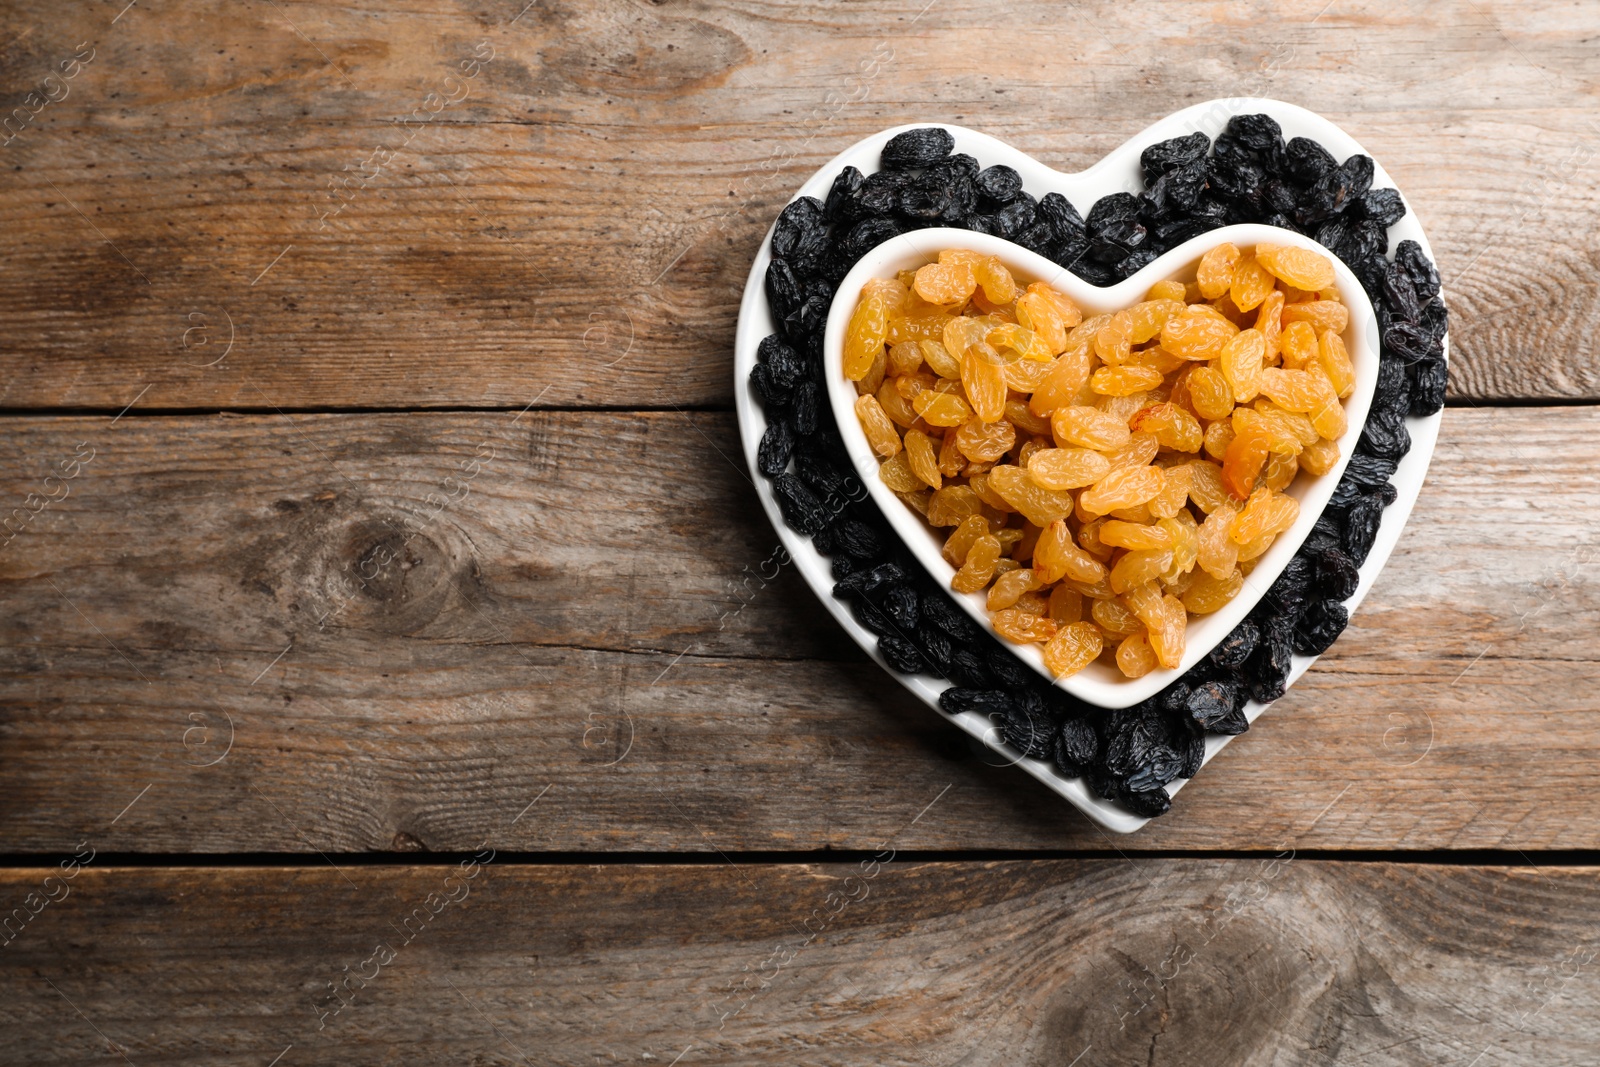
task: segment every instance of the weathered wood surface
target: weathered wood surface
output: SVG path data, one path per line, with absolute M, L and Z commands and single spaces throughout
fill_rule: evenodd
M 985 766 L 961 737 L 858 653 L 791 569 L 766 584 L 776 541 L 733 454 L 734 420 L 725 413 L 529 413 L 5 419 L 0 499 L 19 503 L 74 454 L 94 455 L 0 555 L 0 768 L 0 851 L 51 852 L 89 834 L 103 850 L 192 852 L 473 848 L 660 850 L 870 848 L 938 797 L 899 844 L 920 849 L 1107 847 L 1111 840 L 1018 771 Z M 1427 485 L 1395 556 L 1332 654 L 1179 796 L 1176 810 L 1117 848 L 1600 848 L 1600 815 L 1592 801 L 1600 669 L 1593 652 L 1600 607 L 1590 575 L 1600 488 L 1589 473 L 1600 412 L 1590 408 L 1449 410 Z M 548 786 L 537 821 L 511 819 Z
M 915 118 L 961 122 L 1001 136 L 1062 169 L 1078 169 L 1173 108 L 1208 98 L 1275 96 L 1322 111 L 1365 143 L 1408 191 L 1433 240 L 1455 312 L 1453 392 L 1466 399 L 1600 396 L 1590 347 L 1600 314 L 1592 268 L 1597 232 L 1595 93 L 1600 7 L 1559 3 L 1483 3 L 1162 5 L 1159 17 L 1127 5 L 914 0 L 907 5 L 637 4 L 632 1 L 324 6 L 305 3 L 63 6 L 30 0 L 9 9 L 0 104 L 27 120 L 0 152 L 0 283 L 8 297 L 0 354 L 0 408 L 318 408 L 727 404 L 735 308 L 752 254 L 775 212 L 805 176 L 859 136 Z M 447 82 L 482 41 L 494 52 L 472 79 Z M 974 27 L 994 27 L 1016 46 L 973 51 Z M 65 61 L 76 77 L 44 83 Z
M 540 1063 L 1025 1065 L 1283 1065 L 1592 1064 L 1600 1033 L 1594 913 L 1600 901 L 1597 870 L 1329 863 L 1283 855 L 1258 861 L 1099 860 L 917 865 L 901 860 L 818 866 L 477 867 L 148 870 L 83 868 L 68 882 L 46 869 L 8 870 L 0 881 L 5 906 L 23 906 L 29 893 L 61 896 L 26 923 L 0 958 L 9 998 L 0 1029 L 11 1062 L 40 1065 L 119 1062 L 223 1065 Z

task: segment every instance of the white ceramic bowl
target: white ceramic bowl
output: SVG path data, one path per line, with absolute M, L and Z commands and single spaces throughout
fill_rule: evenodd
M 1199 130 L 1214 138 L 1234 114 L 1266 113 L 1279 123 L 1286 139 L 1301 135 L 1316 140 L 1340 160 L 1365 150 L 1338 126 L 1307 110 L 1274 99 L 1240 98 L 1201 103 L 1174 113 L 1133 136 L 1092 167 L 1076 174 L 1060 174 L 994 137 L 960 127 L 918 122 L 882 131 L 847 148 L 806 181 L 795 194 L 825 198 L 836 174 L 849 164 L 868 174 L 879 169 L 882 146 L 897 132 L 930 125 L 942 125 L 955 137 L 955 150 L 973 155 L 983 167 L 1001 162 L 1017 169 L 1031 195 L 1060 191 L 1084 214 L 1104 194 L 1142 189 L 1138 155 L 1147 145 Z M 768 479 L 756 470 L 756 452 L 767 422 L 749 381 L 760 341 L 776 330 L 763 285 L 770 259 L 770 230 L 752 265 L 741 304 L 735 341 L 734 390 L 742 446 L 762 505 L 796 567 L 840 626 L 874 659 L 887 669 L 874 636 L 854 619 L 845 603 L 833 597 L 830 561 L 784 523 Z M 1093 794 L 1081 779 L 1060 777 L 1049 763 L 1024 757 L 999 741 L 995 725 L 973 711 L 950 717 L 939 708 L 938 696 L 951 683 L 924 675 L 895 675 L 897 679 L 923 701 L 1008 762 L 1012 762 L 1112 832 L 1131 833 L 1149 821 Z M 1384 512 L 1374 546 L 1361 568 L 1358 590 L 1345 604 L 1353 614 L 1393 550 L 1422 485 L 1442 417 L 1442 413 L 1406 420 L 1413 445 L 1391 479 L 1399 496 Z M 1389 229 L 1390 249 L 1402 239 L 1416 240 L 1430 259 L 1435 257 L 1410 204 L 1406 216 Z M 1291 686 L 1315 660 L 1296 654 L 1289 677 Z M 1205 744 L 1208 763 L 1232 738 L 1211 735 Z M 1395 187 L 1380 162 L 1375 161 L 1374 187 Z M 1266 707 L 1252 701 L 1244 711 L 1252 723 Z M 1187 782 L 1181 778 L 1166 786 L 1174 796 Z M 1008 261 L 1016 261 L 1023 250 L 1009 245 Z M 854 425 L 853 417 L 841 421 L 841 430 Z
M 1336 284 L 1351 315 L 1344 338 L 1356 371 L 1357 389 L 1345 402 L 1348 429 L 1338 442 L 1342 457 L 1333 469 L 1318 477 L 1303 471 L 1286 491 L 1301 504 L 1298 519 L 1261 557 L 1238 596 L 1220 611 L 1190 619 L 1185 636 L 1185 652 L 1178 669 L 1155 670 L 1137 679 L 1127 679 L 1115 667 L 1096 661 L 1074 676 L 1057 681 L 1044 665 L 1041 646 L 1002 643 L 1045 678 L 1086 702 L 1106 708 L 1126 707 L 1157 693 L 1195 665 L 1248 614 L 1302 545 L 1335 489 L 1364 426 L 1377 376 L 1380 344 L 1376 319 L 1368 296 L 1349 268 L 1316 242 L 1290 230 L 1247 223 L 1212 230 L 1166 252 L 1128 279 L 1107 288 L 1096 287 L 1049 260 L 1001 238 L 960 229 L 925 229 L 903 234 L 879 245 L 860 260 L 841 283 L 827 322 L 823 362 L 832 412 L 859 477 L 898 534 L 940 586 L 948 591 L 955 571 L 940 552 L 949 530 L 937 530 L 895 496 L 878 475 L 880 460 L 872 451 L 853 411 L 858 391 L 842 374 L 843 338 L 864 282 L 935 261 L 941 249 L 962 248 L 1000 257 L 1022 284 L 1041 280 L 1074 300 L 1087 317 L 1126 308 L 1140 301 L 1155 282 L 1172 276 L 1192 280 L 1195 265 L 1206 251 L 1228 241 L 1245 250 L 1258 243 L 1300 246 L 1318 251 L 1335 263 Z M 993 633 L 984 593 L 950 593 L 982 627 Z

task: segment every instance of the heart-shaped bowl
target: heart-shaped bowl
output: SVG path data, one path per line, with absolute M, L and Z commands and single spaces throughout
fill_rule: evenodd
M 770 481 L 758 472 L 757 451 L 768 423 L 750 380 L 760 342 L 777 328 L 763 282 L 772 258 L 770 230 L 755 256 L 742 298 L 735 339 L 734 391 L 741 443 L 759 501 L 778 534 L 783 551 L 840 627 L 874 660 L 918 698 L 991 752 L 990 762 L 1015 765 L 1112 832 L 1131 834 L 1150 820 L 1093 793 L 1082 778 L 1064 777 L 1047 761 L 1027 757 L 1001 740 L 996 724 L 974 710 L 952 715 L 939 706 L 939 697 L 952 683 L 926 674 L 900 674 L 891 670 L 878 648 L 877 637 L 854 618 L 846 604 L 832 595 L 834 582 L 829 557 L 785 523 Z M 1267 114 L 1278 123 L 1285 138 L 1306 137 L 1318 142 L 1338 159 L 1369 152 L 1337 125 L 1298 106 L 1261 97 L 1206 101 L 1173 113 L 1134 135 L 1093 166 L 1075 174 L 1059 173 L 1002 141 L 976 131 L 945 124 L 915 123 L 884 130 L 848 147 L 809 178 L 794 194 L 825 199 L 836 175 L 847 165 L 869 174 L 879 169 L 884 143 L 903 131 L 937 124 L 954 135 L 956 151 L 973 155 L 982 165 L 1005 164 L 1019 171 L 1025 191 L 1036 197 L 1059 191 L 1084 213 L 1101 197 L 1117 192 L 1139 192 L 1144 185 L 1138 156 L 1147 145 L 1199 131 L 1214 138 L 1234 115 Z M 1393 550 L 1421 488 L 1438 435 L 1442 413 L 1404 420 L 1412 445 L 1390 480 L 1398 496 L 1385 510 L 1373 545 L 1359 571 L 1359 584 L 1345 606 L 1353 615 Z M 1431 262 L 1435 256 L 1408 202 L 1405 216 L 1388 228 L 1389 255 L 1400 240 L 1415 240 Z M 1295 654 L 1286 683 L 1292 686 L 1317 658 Z M 1214 734 L 1206 737 L 1204 763 L 1214 758 L 1233 738 Z M 1373 188 L 1395 188 L 1395 182 L 1375 159 Z M 1244 708 L 1245 718 L 1253 724 L 1267 706 L 1252 700 Z M 1024 264 L 1022 250 L 1007 243 L 1006 263 Z M 1189 781 L 1180 777 L 1165 787 L 1174 797 Z M 839 420 L 841 431 L 857 426 L 852 414 Z M 855 304 L 847 289 L 840 287 L 846 299 L 834 302 Z M 1349 292 L 1346 276 L 1340 273 L 1340 289 Z M 891 500 L 895 508 L 906 510 L 899 500 Z
M 1335 255 L 1309 238 L 1287 229 L 1257 224 L 1239 224 L 1211 230 L 1173 248 L 1125 280 L 1110 287 L 1096 287 L 1044 257 L 999 237 L 967 230 L 935 228 L 912 231 L 887 240 L 864 255 L 841 282 L 827 321 L 824 349 L 824 372 L 833 414 L 859 478 L 900 537 L 941 587 L 948 590 L 956 571 L 940 552 L 948 531 L 939 532 L 895 496 L 877 474 L 881 460 L 872 450 L 853 410 L 858 391 L 842 370 L 844 336 L 864 283 L 933 262 L 944 249 L 965 249 L 1000 258 L 1020 284 L 1042 281 L 1074 300 L 1087 317 L 1118 311 L 1140 301 L 1155 282 L 1170 278 L 1191 282 L 1202 254 L 1226 242 L 1247 249 L 1259 243 L 1297 246 L 1317 251 L 1335 264 L 1335 283 L 1350 314 L 1343 336 L 1356 373 L 1355 391 L 1344 403 L 1348 428 L 1338 440 L 1340 460 L 1320 477 L 1302 471 L 1285 492 L 1301 505 L 1293 527 L 1279 535 L 1245 580 L 1245 588 L 1221 610 L 1189 620 L 1180 667 L 1154 670 L 1136 679 L 1125 678 L 1116 668 L 1098 660 L 1056 684 L 1087 703 L 1106 708 L 1126 707 L 1157 693 L 1195 665 L 1251 611 L 1301 546 L 1335 490 L 1365 423 L 1377 378 L 1380 345 L 1376 315 L 1358 279 Z M 980 626 L 993 630 L 984 592 L 964 593 L 949 592 Z M 1046 679 L 1055 680 L 1044 664 L 1040 645 L 1005 645 Z

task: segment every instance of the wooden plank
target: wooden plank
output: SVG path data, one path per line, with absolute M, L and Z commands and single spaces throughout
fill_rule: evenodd
M 505 414 L 7 419 L 0 500 L 66 491 L 0 552 L 1 766 L 0 851 L 53 851 L 91 833 L 105 850 L 152 851 L 462 849 L 489 838 L 497 848 L 713 850 L 875 847 L 899 813 L 941 799 L 901 842 L 911 848 L 1106 848 L 1108 839 L 1018 772 L 985 766 L 962 739 L 851 646 L 788 567 L 768 584 L 776 539 L 732 462 L 733 420 L 723 413 Z M 1600 820 L 1590 799 L 1600 672 L 1592 645 L 1600 604 L 1587 573 L 1600 494 L 1588 468 L 1600 410 L 1451 409 L 1428 483 L 1395 557 L 1332 654 L 1180 796 L 1176 810 L 1118 848 L 1600 848 Z M 89 448 L 94 456 L 54 490 L 43 478 Z M 548 786 L 540 820 L 507 821 Z
M 20 1063 L 106 1062 L 227 1065 L 380 1063 L 536 1063 L 1077 1064 L 1359 1063 L 1387 1067 L 1482 1062 L 1588 1065 L 1600 1036 L 1594 912 L 1600 898 L 1596 869 L 1456 867 L 1318 862 L 1303 858 L 916 864 L 884 854 L 886 862 L 808 866 L 523 867 L 471 860 L 469 868 L 81 869 L 67 882 L 49 868 L 7 871 L 0 883 L 8 907 L 56 894 L 9 942 L 3 964 L 10 996 L 0 1032 Z
M 175 13 L 138 6 L 115 21 L 102 9 L 23 3 L 5 55 L 10 108 L 86 42 L 94 54 L 5 147 L 8 194 L 0 204 L 0 284 L 8 294 L 8 328 L 0 342 L 0 407 L 165 409 L 379 407 L 722 405 L 730 399 L 729 346 L 746 267 L 774 214 L 803 178 L 856 138 L 914 117 L 965 123 L 1008 139 L 1057 167 L 1077 170 L 1175 106 L 1209 97 L 1276 96 L 1326 111 L 1387 162 L 1430 229 L 1457 314 L 1452 389 L 1464 399 L 1600 396 L 1592 361 L 1569 339 L 1593 334 L 1600 312 L 1588 257 L 1596 239 L 1593 101 L 1600 10 L 1556 4 L 1467 3 L 1443 19 L 1434 5 L 1403 4 L 1373 16 L 1311 2 L 1292 16 L 1274 5 L 1177 5 L 1163 26 L 1110 3 L 1006 5 L 947 0 L 923 11 L 831 5 L 800 10 L 751 0 L 678 9 L 608 3 L 470 12 L 418 3 L 377 8 L 205 3 Z M 981 74 L 952 75 L 971 66 L 971 28 L 1005 22 L 1038 46 L 994 51 Z M 474 78 L 445 84 L 483 40 L 495 53 Z

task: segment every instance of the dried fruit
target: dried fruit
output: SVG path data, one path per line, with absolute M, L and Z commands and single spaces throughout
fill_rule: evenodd
M 1034 481 L 1044 488 L 1057 491 L 1079 488 L 1092 484 L 1105 476 L 1112 469 L 1107 457 L 1098 452 L 1083 448 L 1043 448 L 1033 452 L 1026 462 L 1027 471 Z
M 1095 408 L 1080 406 L 1058 408 L 1051 417 L 1052 432 L 1057 443 L 1062 447 L 1077 446 L 1103 451 L 1110 451 L 1127 445 L 1131 435 L 1126 421 Z
M 1213 301 L 1227 293 L 1232 283 L 1236 268 L 1241 258 L 1241 251 L 1229 241 L 1210 249 L 1202 258 L 1198 266 L 1196 279 L 1202 298 Z
M 1258 246 L 1256 250 L 1256 260 L 1266 272 L 1290 285 L 1300 289 L 1314 291 L 1333 285 L 1335 276 L 1332 262 L 1325 256 L 1312 250 L 1290 245 L 1276 247 Z
M 1102 515 L 1116 509 L 1134 507 L 1152 500 L 1165 486 L 1166 474 L 1160 467 L 1118 468 L 1080 494 L 1077 502 L 1091 514 Z
M 1103 645 L 1103 640 L 1099 631 L 1092 623 L 1074 620 L 1063 624 L 1059 622 L 1056 632 L 1043 649 L 1044 664 L 1058 678 L 1070 676 L 1080 671 L 1100 655 Z M 1055 602 L 1052 594 L 1052 607 Z
M 882 354 L 887 332 L 887 310 L 881 296 L 873 296 L 862 301 L 850 317 L 845 338 L 843 364 L 845 377 L 852 381 L 860 381 L 872 367 L 875 360 Z
M 857 397 L 855 412 L 869 443 L 878 455 L 884 457 L 894 456 L 901 451 L 902 441 L 892 422 L 875 397 L 869 395 Z

